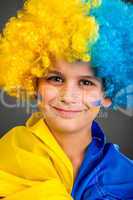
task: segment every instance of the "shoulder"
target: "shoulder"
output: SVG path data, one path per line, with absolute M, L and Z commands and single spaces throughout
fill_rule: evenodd
M 103 160 L 105 163 L 106 164 L 111 164 L 109 165 L 108 165 L 108 169 L 115 169 L 116 172 L 116 168 L 118 170 L 117 173 L 119 172 L 120 173 L 124 170 L 125 172 L 125 169 L 130 169 L 133 173 L 133 160 L 132 160 L 125 155 L 121 152 L 119 146 L 115 144 L 110 143 L 106 143 L 103 149 Z M 114 171 L 113 173 L 115 173 Z M 133 176 L 132 177 L 133 179 Z
M 16 126 L 12 128 L 7 132 L 0 138 L 0 152 L 6 151 L 7 153 L 7 150 L 12 151 L 13 151 L 17 148 L 19 147 L 23 149 L 24 148 L 28 147 L 29 145 L 27 144 L 29 144 L 33 145 L 32 144 L 35 139 L 35 138 L 30 129 L 27 127 L 23 125 L 18 125 L 20 126 Z
M 25 131 L 27 131 L 26 127 L 24 126 L 16 126 L 12 128 L 6 132 L 4 134 L 0 139 L 0 145 L 4 142 L 11 141 L 14 137 L 18 137 L 16 136 L 23 134 L 21 133 L 25 133 Z
M 90 179 L 91 176 L 87 177 L 88 180 L 86 188 L 84 192 L 84 200 L 90 199 L 94 200 L 98 199 L 107 200 L 117 200 L 115 199 L 124 200 L 129 200 L 133 199 L 133 161 L 121 153 L 118 149 L 116 145 L 110 143 L 106 143 L 108 144 L 105 144 L 100 154 L 100 157 L 96 160 L 95 161 L 95 170 L 93 167 L 93 173 L 92 171 L 93 176 L 93 180 Z
M 104 146 L 103 151 L 103 159 L 107 161 L 105 162 L 112 163 L 113 166 L 116 166 L 121 163 L 122 164 L 118 166 L 120 167 L 124 167 L 123 166 L 127 167 L 131 167 L 132 171 L 133 169 L 133 160 L 132 160 L 125 155 L 120 151 L 120 147 L 118 145 L 110 143 L 106 143 Z
M 122 153 L 121 153 L 116 145 L 110 143 L 106 143 L 108 144 L 105 144 L 103 151 L 102 159 L 98 167 L 99 171 L 98 169 L 97 177 L 99 186 L 102 188 L 103 192 L 103 194 L 106 193 L 110 194 L 115 197 L 121 197 L 121 199 L 126 198 L 133 198 L 133 160 L 130 159 Z
M 18 156 L 18 152 L 20 152 L 22 148 L 19 146 L 23 146 L 20 144 L 25 140 L 25 136 L 27 132 L 27 129 L 23 126 L 17 126 L 12 128 L 7 132 L 6 132 L 2 138 L 0 140 L 0 169 L 6 172 L 19 175 L 20 176 L 22 176 L 19 164 Z
M 40 147 L 40 142 L 39 144 L 38 138 L 36 138 L 32 132 L 28 127 L 22 126 L 16 126 L 8 131 L 0 140 L 0 168 L 3 172 L 7 172 L 14 175 L 22 177 L 27 177 L 33 178 L 33 172 L 32 174 L 31 166 L 35 168 L 34 171 L 38 172 L 34 174 L 36 178 L 41 170 L 42 173 L 43 171 L 46 167 L 45 167 L 49 160 L 46 155 L 42 160 L 41 156 L 37 156 L 39 153 L 39 155 L 42 153 L 40 152 L 38 153 L 39 150 L 36 148 Z

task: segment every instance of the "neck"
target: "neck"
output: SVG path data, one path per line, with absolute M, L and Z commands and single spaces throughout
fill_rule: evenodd
M 91 125 L 90 127 L 84 129 L 76 132 L 75 133 L 61 132 L 54 130 L 51 129 L 51 132 L 52 134 L 55 138 L 64 151 L 67 155 L 70 160 L 71 160 L 74 170 L 74 177 L 76 177 L 76 175 L 81 164 L 83 160 L 86 148 L 90 143 L 92 139 L 91 129 Z
M 52 133 L 56 139 L 57 141 L 67 154 L 68 155 L 70 159 L 76 157 L 85 151 L 86 148 L 91 141 L 92 140 L 91 131 L 88 131 L 88 128 L 87 130 L 83 130 L 79 132 L 68 134 L 70 133 L 61 133 L 57 132 L 59 133 L 53 131 Z

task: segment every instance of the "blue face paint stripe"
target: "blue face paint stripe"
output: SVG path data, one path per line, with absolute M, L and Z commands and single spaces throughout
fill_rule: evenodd
M 92 104 L 90 105 L 95 106 L 100 106 L 101 104 L 101 100 L 97 100 L 90 103 Z

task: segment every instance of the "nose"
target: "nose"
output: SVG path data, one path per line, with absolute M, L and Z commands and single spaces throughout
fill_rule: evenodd
M 66 84 L 65 86 L 61 88 L 60 93 L 60 101 L 65 103 L 67 104 L 71 104 L 69 103 L 73 104 L 77 103 L 79 100 L 80 95 L 79 91 L 75 85 L 73 84 Z

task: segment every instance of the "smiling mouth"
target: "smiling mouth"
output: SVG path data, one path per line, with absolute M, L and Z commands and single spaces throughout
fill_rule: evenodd
M 57 110 L 65 112 L 72 112 L 76 113 L 77 112 L 81 112 L 83 110 L 66 110 L 61 108 L 53 107 L 54 108 Z
M 54 107 L 53 107 L 57 114 L 58 115 L 61 117 L 65 118 L 69 118 L 67 119 L 72 118 L 73 118 L 77 116 L 78 114 L 82 112 L 82 110 L 65 110 L 60 108 Z

